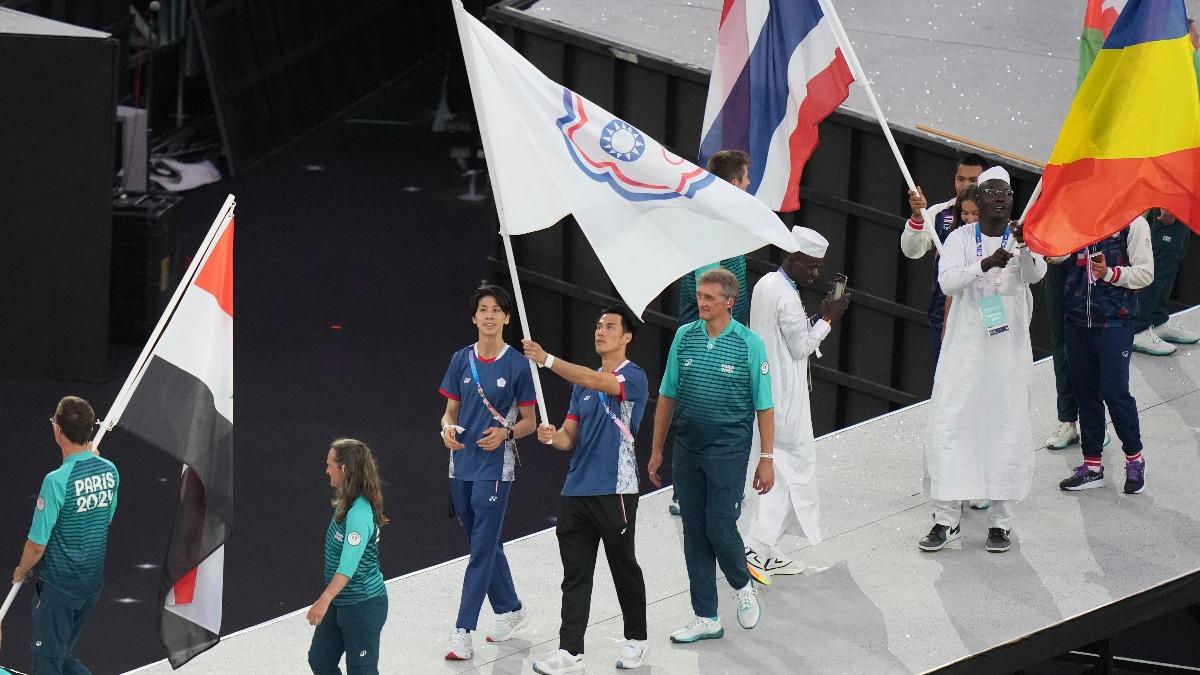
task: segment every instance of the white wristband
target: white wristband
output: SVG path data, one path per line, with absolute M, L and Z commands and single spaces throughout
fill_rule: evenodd
M 555 358 L 552 354 L 547 354 L 543 367 L 548 369 L 552 368 Z

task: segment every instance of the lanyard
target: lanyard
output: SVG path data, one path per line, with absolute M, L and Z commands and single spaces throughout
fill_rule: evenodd
M 469 359 L 469 363 L 472 376 L 475 382 L 478 395 L 485 406 L 495 420 L 501 424 L 501 426 L 507 428 L 508 424 L 506 418 L 500 414 L 498 410 L 494 407 L 486 396 L 480 380 L 479 375 L 475 361 L 475 354 L 474 347 L 472 347 Z
M 623 437 L 633 442 L 634 437 L 628 426 L 616 415 L 612 412 L 608 405 L 606 395 L 601 392 L 597 392 L 598 398 L 606 414 L 620 430 Z M 615 375 L 629 361 L 625 361 L 613 371 Z
M 978 223 L 976 223 L 975 232 L 976 250 L 977 260 L 982 260 L 984 256 L 981 229 Z M 1009 239 L 1011 231 L 1007 224 L 1002 239 L 1000 248 L 1005 248 Z M 982 298 L 983 292 L 982 276 L 977 282 L 977 287 Z M 999 275 L 993 285 L 998 289 L 1000 285 Z

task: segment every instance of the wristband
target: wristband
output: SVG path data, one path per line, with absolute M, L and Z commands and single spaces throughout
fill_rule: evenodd
M 547 354 L 543 367 L 548 369 L 552 369 L 553 363 L 554 365 L 555 357 L 551 354 Z
M 762 453 L 764 454 L 760 454 L 760 460 L 762 459 L 766 459 L 773 460 L 773 453 Z

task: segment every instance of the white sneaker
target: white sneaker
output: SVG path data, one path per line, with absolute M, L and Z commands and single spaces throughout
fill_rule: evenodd
M 620 653 L 615 665 L 619 669 L 633 669 L 640 668 L 647 653 L 649 648 L 649 642 L 644 640 L 626 640 L 621 647 Z
M 1134 335 L 1133 344 L 1134 350 L 1143 353 L 1156 356 L 1163 356 L 1173 354 L 1177 349 L 1174 345 L 1165 341 L 1152 329 L 1147 329 Z
M 1058 450 L 1063 449 L 1074 443 L 1078 442 L 1080 436 L 1075 422 L 1062 422 L 1046 440 L 1045 443 L 1045 448 Z
M 471 632 L 465 629 L 460 628 L 451 633 L 448 648 L 445 657 L 446 660 L 468 660 L 472 658 L 473 652 Z
M 670 635 L 670 641 L 678 643 L 692 643 L 700 640 L 722 638 L 724 633 L 719 618 L 694 617 L 690 622 Z
M 772 576 L 777 575 L 793 575 L 802 574 L 806 568 L 802 562 L 785 557 L 771 557 L 764 560 L 764 567 L 767 573 Z
M 758 593 L 752 580 L 743 588 L 735 592 L 735 598 L 738 604 L 737 609 L 737 616 L 739 624 L 745 629 L 752 629 L 757 625 L 762 615 L 762 608 L 758 598 Z
M 1200 342 L 1200 335 L 1186 329 L 1174 322 L 1169 321 L 1151 329 L 1159 338 L 1168 343 L 1181 344 L 1195 344 Z
M 497 615 L 493 626 L 486 635 L 486 641 L 491 642 L 502 642 L 511 639 L 516 631 L 526 626 L 528 622 L 528 616 L 524 608 L 511 612 Z
M 583 654 L 573 655 L 563 649 L 559 649 L 542 659 L 534 661 L 533 666 L 534 671 L 543 675 L 565 675 L 585 672 Z

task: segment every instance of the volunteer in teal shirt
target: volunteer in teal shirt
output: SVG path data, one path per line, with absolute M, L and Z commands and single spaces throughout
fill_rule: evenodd
M 685 643 L 721 637 L 724 633 L 717 615 L 715 564 L 719 564 L 731 586 L 737 591 L 738 621 L 745 629 L 754 627 L 762 613 L 746 562 L 744 544 L 737 529 L 755 418 L 760 429 L 762 458 L 755 470 L 754 488 L 765 494 L 774 483 L 773 452 L 774 417 L 769 364 L 763 339 L 729 316 L 739 288 L 736 278 L 729 271 L 717 268 L 702 275 L 696 296 L 701 319 L 680 327 L 671 346 L 656 408 L 654 435 L 648 474 L 654 485 L 662 485 L 659 475 L 668 428 L 674 428 L 673 478 L 682 513 L 685 558 L 689 576 L 694 619 L 671 636 L 673 641 Z
M 324 547 L 324 577 L 327 587 L 306 615 L 310 624 L 316 626 L 308 656 L 310 668 L 315 675 L 340 675 L 339 662 L 344 652 L 349 675 L 377 675 L 380 635 L 387 616 L 388 601 L 379 559 L 379 530 L 387 521 L 382 512 L 383 502 L 377 465 L 371 450 L 362 442 L 350 438 L 333 441 L 327 454 L 326 472 L 336 493 L 333 516 L 327 529 Z
M 31 650 L 35 673 L 90 672 L 72 653 L 97 603 L 103 583 L 108 530 L 116 507 L 120 478 L 114 463 L 93 453 L 89 441 L 95 422 L 95 414 L 88 401 L 69 395 L 60 400 L 50 421 L 55 439 L 62 453 L 62 465 L 45 476 L 37 500 L 32 523 L 21 560 L 13 574 L 13 583 L 29 579 L 35 566 L 38 572 L 33 601 Z

